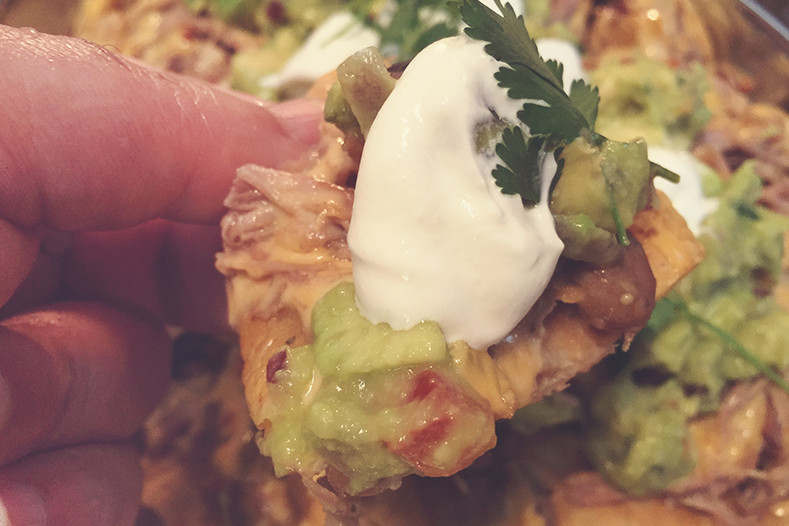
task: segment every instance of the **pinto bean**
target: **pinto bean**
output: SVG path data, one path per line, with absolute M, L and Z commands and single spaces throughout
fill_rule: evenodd
M 565 269 L 565 276 L 569 281 L 568 285 L 574 289 L 574 302 L 584 319 L 595 328 L 608 331 L 612 330 L 637 331 L 646 324 L 654 308 L 656 282 L 643 249 L 637 241 L 631 238 L 631 244 L 624 248 L 620 257 L 612 263 L 602 267 L 594 264 L 583 262 L 568 262 L 569 267 Z

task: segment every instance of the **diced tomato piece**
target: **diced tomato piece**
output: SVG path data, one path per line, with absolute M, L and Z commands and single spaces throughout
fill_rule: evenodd
M 426 369 L 414 374 L 403 397 L 402 426 L 398 431 L 399 437 L 386 445 L 390 450 L 418 469 L 422 474 L 430 476 L 447 476 L 464 468 L 484 452 L 493 447 L 496 441 L 494 419 L 490 410 L 465 382 L 452 371 L 440 371 L 436 369 Z
M 270 357 L 266 367 L 266 378 L 268 383 L 277 383 L 276 374 L 278 371 L 285 368 L 287 364 L 287 355 L 286 350 L 281 350 Z

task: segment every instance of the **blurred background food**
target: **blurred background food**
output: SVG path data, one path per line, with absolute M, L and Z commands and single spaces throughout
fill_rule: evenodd
M 650 125 L 656 142 L 681 142 L 728 182 L 744 167 L 760 177 L 763 186 L 746 206 L 762 206 L 789 216 L 789 45 L 782 21 L 789 21 L 789 5 L 783 0 L 763 1 L 780 24 L 767 25 L 749 3 L 732 0 L 557 0 L 532 12 L 527 24 L 534 35 L 570 37 L 581 46 L 594 83 L 599 85 L 604 99 L 620 105 L 607 110 L 601 106 L 601 121 L 614 131 Z M 363 502 L 368 524 L 659 524 L 786 524 L 789 516 L 789 424 L 775 415 L 789 415 L 789 398 L 761 377 L 749 379 L 722 394 L 722 411 L 693 421 L 693 439 L 707 445 L 707 478 L 685 479 L 685 487 L 635 500 L 593 473 L 586 436 L 578 431 L 580 410 L 577 395 L 626 367 L 611 360 L 582 379 L 569 392 L 542 404 L 543 414 L 525 414 L 498 427 L 499 446 L 462 473 L 448 479 L 408 479 L 401 490 Z M 174 330 L 173 388 L 138 436 L 147 476 L 139 525 L 276 525 L 323 524 L 323 512 L 296 478 L 275 478 L 270 461 L 258 453 L 240 382 L 240 361 L 233 341 Z M 0 23 L 34 27 L 43 32 L 80 36 L 161 68 L 263 96 L 288 97 L 299 91 L 271 92 L 261 88 L 261 78 L 280 69 L 310 31 L 344 1 L 237 0 L 217 2 L 191 0 L 0 0 Z M 638 93 L 674 89 L 676 104 L 650 108 Z M 667 371 L 648 366 L 635 373 L 645 384 L 665 384 Z M 789 308 L 785 268 L 769 289 Z M 667 85 L 651 66 L 657 62 L 670 73 Z M 624 106 L 633 111 L 634 121 L 620 119 Z M 375 10 L 380 2 L 358 2 L 364 9 Z M 624 97 L 622 85 L 639 76 Z M 721 450 L 742 452 L 736 457 L 719 455 Z M 721 466 L 733 468 L 719 477 Z M 663 120 L 645 119 L 654 113 Z
M 276 71 L 312 29 L 343 4 L 355 4 L 357 9 L 380 10 L 381 1 L 370 0 L 353 2 L 304 0 L 80 0 L 3 0 L 0 4 L 0 22 L 15 26 L 31 26 L 49 33 L 78 35 L 163 68 L 227 85 L 249 86 L 249 78 L 233 77 L 232 60 L 242 60 L 241 69 L 255 69 L 261 75 Z M 659 53 L 666 45 L 666 35 L 678 40 L 672 47 L 685 46 L 685 53 L 699 54 L 718 63 L 731 63 L 748 77 L 743 79 L 752 98 L 787 107 L 789 103 L 789 42 L 789 8 L 783 0 L 675 0 L 590 2 L 583 0 L 557 0 L 554 12 L 560 17 L 567 17 L 570 12 L 589 13 L 593 4 L 600 4 L 601 20 L 597 21 L 597 32 L 610 32 L 606 36 L 590 35 L 590 49 L 640 41 L 645 51 Z M 656 13 L 676 13 L 681 19 L 670 21 Z M 575 15 L 575 29 L 589 21 Z M 626 21 L 620 15 L 625 11 L 630 15 Z

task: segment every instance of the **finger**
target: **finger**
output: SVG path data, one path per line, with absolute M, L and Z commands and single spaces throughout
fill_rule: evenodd
M 28 310 L 44 303 L 53 301 L 61 289 L 62 274 L 71 240 L 71 235 L 63 232 L 39 230 L 36 235 L 30 234 L 31 239 L 38 239 L 36 244 L 31 243 L 26 249 L 31 253 L 25 253 L 25 249 L 15 247 L 13 243 L 4 245 L 5 250 L 1 258 L 8 258 L 10 268 L 17 264 L 18 274 L 10 271 L 6 275 L 9 281 L 2 284 L 10 290 L 15 289 L 12 296 L 4 304 L 0 304 L 0 319 Z M 3 239 L 9 239 L 0 234 L 0 246 Z M 31 266 L 29 262 L 34 256 L 35 260 Z M 22 278 L 18 286 L 14 283 Z M 27 275 L 22 274 L 27 268 Z
M 170 341 L 164 330 L 144 318 L 88 303 L 70 303 L 7 319 L 0 326 L 0 464 L 17 459 L 32 451 L 95 440 L 115 440 L 128 437 L 136 430 L 163 395 L 169 382 Z
M 37 257 L 39 245 L 37 236 L 32 232 L 18 228 L 0 219 L 0 240 L 3 248 L 0 252 L 0 268 L 6 277 L 0 281 L 0 307 L 4 304 L 15 292 L 29 272 Z
M 224 279 L 214 268 L 215 254 L 221 250 L 221 240 L 218 227 L 178 224 L 163 220 L 156 220 L 132 228 L 114 232 L 92 232 L 75 236 L 65 277 L 65 293 L 70 297 L 122 302 L 146 311 L 161 319 L 184 328 L 213 333 L 227 330 L 227 321 Z
M 0 526 L 43 526 L 47 525 L 68 526 L 130 526 L 134 523 L 141 493 L 142 479 L 138 456 L 132 447 L 121 445 L 89 445 L 36 454 L 0 469 Z
M 159 216 L 190 222 L 214 222 L 222 215 L 222 202 L 238 167 L 248 162 L 277 166 L 295 158 L 319 139 L 318 124 L 322 116 L 320 102 L 302 101 L 276 109 L 253 98 L 242 96 L 193 80 L 149 69 L 99 46 L 80 40 L 0 26 L 0 91 L 3 95 L 0 115 L 0 215 L 22 228 L 42 224 L 62 230 L 123 228 Z
M 50 231 L 43 236 L 40 253 L 28 276 L 7 304 L 0 308 L 0 318 L 20 313 L 42 304 L 64 299 L 99 300 L 116 304 L 122 304 L 147 312 L 161 321 L 188 329 L 217 334 L 228 330 L 224 279 L 214 268 L 215 254 L 222 249 L 219 228 L 214 226 L 175 223 L 167 220 L 155 220 L 118 231 L 78 233 L 70 237 Z

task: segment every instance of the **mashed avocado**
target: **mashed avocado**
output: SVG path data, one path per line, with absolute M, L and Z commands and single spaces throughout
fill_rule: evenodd
M 383 439 L 386 431 L 393 429 L 397 423 L 397 414 L 391 410 L 366 404 L 366 399 L 381 395 L 376 393 L 387 380 L 385 372 L 324 380 L 317 369 L 311 346 L 287 350 L 287 367 L 276 373 L 274 382 L 269 384 L 270 408 L 277 412 L 269 415 L 272 425 L 265 430 L 260 445 L 261 451 L 272 458 L 278 477 L 291 472 L 320 472 L 323 455 L 331 457 L 342 472 L 348 476 L 348 493 L 354 494 L 370 487 L 380 479 L 410 473 L 411 467 L 387 449 Z
M 601 99 L 596 126 L 598 132 L 614 140 L 630 140 L 636 137 L 642 137 L 650 144 L 685 149 L 710 118 L 710 114 L 704 103 L 704 95 L 708 86 L 704 69 L 699 65 L 686 69 L 675 70 L 664 62 L 651 59 L 641 54 L 623 56 L 611 53 L 598 66 L 589 72 L 590 82 L 598 87 Z
M 321 373 L 328 376 L 362 373 L 430 362 L 441 362 L 449 359 L 446 343 L 439 327 L 435 322 L 423 321 L 406 330 L 394 330 L 386 324 L 374 325 L 361 316 L 356 306 L 353 285 L 349 283 L 341 283 L 325 295 L 314 307 L 312 326 L 316 337 L 312 345 L 317 366 Z
M 480 446 L 490 447 L 487 437 L 493 435 L 493 420 L 464 381 L 453 371 L 449 350 L 436 323 L 423 322 L 408 330 L 395 332 L 386 324 L 374 325 L 361 316 L 356 307 L 353 283 L 341 283 L 325 295 L 314 307 L 312 325 L 315 335 L 314 344 L 284 350 L 269 363 L 282 365 L 269 373 L 269 397 L 265 411 L 271 424 L 264 432 L 260 445 L 261 451 L 272 458 L 278 476 L 293 472 L 320 472 L 328 463 L 338 472 L 331 476 L 344 480 L 341 485 L 348 495 L 363 493 L 391 477 L 401 477 L 416 471 L 440 473 L 460 469 L 469 451 Z
M 778 306 L 769 292 L 779 278 L 783 236 L 789 225 L 789 220 L 755 204 L 761 184 L 750 163 L 745 163 L 719 193 L 720 207 L 705 221 L 705 232 L 700 238 L 707 252 L 705 260 L 678 286 L 667 300 L 659 303 L 646 330 L 641 333 L 627 354 L 615 357 L 609 364 L 627 360 L 615 378 L 593 394 L 588 416 L 591 420 L 589 447 L 597 468 L 615 484 L 636 495 L 664 489 L 673 481 L 693 470 L 695 454 L 688 436 L 688 420 L 716 409 L 726 386 L 732 381 L 755 376 L 758 370 L 734 350 L 730 344 L 686 312 L 699 316 L 721 329 L 768 365 L 782 372 L 789 367 L 789 314 Z

